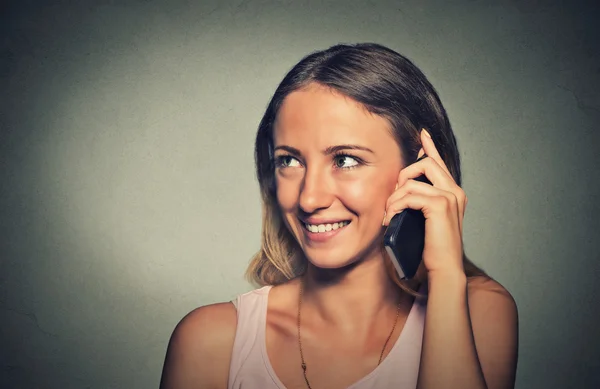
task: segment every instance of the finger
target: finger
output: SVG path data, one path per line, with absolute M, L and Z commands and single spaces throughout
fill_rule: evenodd
M 452 196 L 430 196 L 419 193 L 410 193 L 391 203 L 389 207 L 386 211 L 386 216 L 382 225 L 387 226 L 395 215 L 406 209 L 420 210 L 426 219 L 430 218 L 433 213 L 443 213 L 447 215 L 452 222 L 457 224 L 460 232 L 461 224 L 459 218 L 457 218 L 456 201 L 452 199 Z
M 432 197 L 443 197 L 447 198 L 448 202 L 453 204 L 462 236 L 462 229 L 464 216 L 465 204 L 463 198 L 459 195 L 463 193 L 461 188 L 457 187 L 460 192 L 458 197 L 454 192 L 444 190 L 434 186 L 415 180 L 409 179 L 406 183 L 393 192 L 388 199 L 386 203 L 386 209 L 382 225 L 389 221 L 398 211 L 394 213 L 392 205 L 408 195 L 417 194 Z
M 386 209 L 390 208 L 390 204 L 397 201 L 408 194 L 420 194 L 432 197 L 435 196 L 447 196 L 448 192 L 436 187 L 423 182 L 417 181 L 412 179 L 408 179 L 402 186 L 400 186 L 391 194 L 386 203 Z
M 451 175 L 444 161 L 441 157 L 430 134 L 428 133 L 426 129 L 422 129 L 421 134 L 421 141 L 423 149 L 426 154 L 437 162 L 448 175 Z
M 423 211 L 426 218 L 425 212 L 422 208 L 423 204 L 415 203 L 413 205 L 406 203 L 410 199 L 416 197 L 425 202 L 430 201 L 428 212 L 434 210 L 447 212 L 453 219 L 458 218 L 459 228 L 462 223 L 457 210 L 458 206 L 456 198 L 452 193 L 440 190 L 423 183 L 416 182 L 414 189 L 408 190 L 406 188 L 389 199 L 386 205 L 385 216 L 382 224 L 387 225 L 396 214 L 401 212 L 407 208 Z M 421 185 L 426 185 L 430 188 L 426 188 Z
M 404 168 L 399 174 L 398 183 L 398 187 L 404 185 L 409 179 L 413 179 L 423 175 L 435 186 L 445 190 L 450 190 L 457 186 L 452 176 L 445 171 L 434 159 L 427 156 L 427 157 Z
M 458 207 L 457 212 L 462 228 L 462 222 L 466 207 L 466 195 L 463 189 L 457 185 L 453 178 L 436 163 L 432 158 L 427 157 L 422 160 L 406 167 L 400 173 L 396 189 L 394 193 L 405 185 L 413 179 L 421 175 L 425 175 L 434 186 L 443 191 L 452 193 L 458 202 Z

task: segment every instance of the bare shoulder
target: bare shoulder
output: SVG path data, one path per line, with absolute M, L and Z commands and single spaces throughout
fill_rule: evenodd
M 487 277 L 474 277 L 468 281 L 468 298 L 470 315 L 474 330 L 481 333 L 483 331 L 498 331 L 502 329 L 509 331 L 516 331 L 518 323 L 518 315 L 517 304 L 509 291 L 496 281 Z
M 510 292 L 494 279 L 482 276 L 469 278 L 468 283 L 468 293 L 469 305 L 477 311 L 495 309 L 500 309 L 508 313 L 517 314 L 517 306 L 515 301 Z
M 468 299 L 470 316 L 473 334 L 481 366 L 489 388 L 513 388 L 515 379 L 518 353 L 518 314 L 517 305 L 511 294 L 499 283 L 491 278 L 483 277 L 476 277 L 468 281 Z
M 160 389 L 183 389 L 195 387 L 222 389 L 226 389 L 230 362 L 237 324 L 237 316 L 236 309 L 231 302 L 207 305 L 196 309 L 189 313 L 178 323 L 171 336 L 163 369 Z

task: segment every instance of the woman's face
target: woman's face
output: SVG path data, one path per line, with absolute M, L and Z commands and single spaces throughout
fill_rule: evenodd
M 298 242 L 308 260 L 320 268 L 338 268 L 381 253 L 382 222 L 387 199 L 394 189 L 402 165 L 399 147 L 391 133 L 389 123 L 383 118 L 370 113 L 355 101 L 330 89 L 317 84 L 311 84 L 306 88 L 293 92 L 286 97 L 278 113 L 274 127 L 275 172 L 277 200 L 285 223 Z

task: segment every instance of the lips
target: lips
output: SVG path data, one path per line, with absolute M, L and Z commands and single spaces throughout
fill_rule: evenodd
M 304 228 L 313 233 L 323 233 L 342 228 L 348 225 L 351 221 L 338 221 L 340 222 L 312 224 L 314 223 L 304 223 Z
M 322 219 L 315 222 L 316 219 L 309 219 L 306 221 L 302 221 L 303 228 L 306 237 L 308 241 L 316 243 L 325 242 L 344 231 L 351 222 L 348 220 L 339 220 L 341 219 L 333 220 L 334 219 L 326 220 Z

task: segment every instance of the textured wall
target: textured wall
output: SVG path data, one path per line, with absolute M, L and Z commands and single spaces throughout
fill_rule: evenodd
M 516 1 L 385 1 L 248 1 L 107 1 L 51 2 L 13 1 L 0 6 L 0 388 L 156 388 L 169 335 L 180 317 L 198 305 L 230 299 L 251 287 L 241 278 L 247 262 L 259 246 L 260 206 L 253 168 L 253 135 L 267 102 L 284 73 L 306 53 L 340 42 L 375 41 L 392 47 L 415 61 L 431 79 L 444 101 L 455 129 L 463 159 L 464 186 L 470 200 L 465 223 L 466 252 L 512 292 L 520 309 L 520 354 L 517 388 L 600 388 L 599 286 L 600 262 L 600 189 L 599 170 L 600 66 L 599 7 L 584 2 Z

